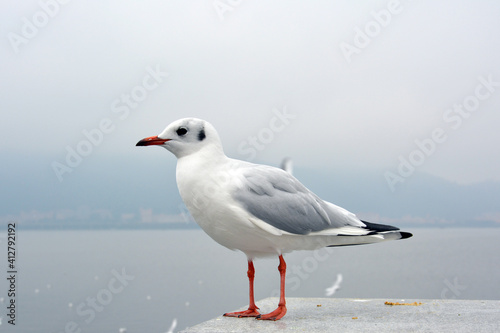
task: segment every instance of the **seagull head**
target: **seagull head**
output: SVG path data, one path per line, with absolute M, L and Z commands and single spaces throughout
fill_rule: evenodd
M 221 141 L 216 130 L 209 122 L 196 118 L 185 118 L 173 122 L 169 125 L 158 135 L 145 138 L 139 141 L 135 146 L 146 146 L 157 145 L 165 148 L 174 154 L 178 158 L 179 158 L 203 151 L 211 150 L 223 154 Z

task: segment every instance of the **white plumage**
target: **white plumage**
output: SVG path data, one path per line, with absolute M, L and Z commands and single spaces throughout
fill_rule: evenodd
M 224 154 L 219 135 L 212 125 L 204 120 L 193 118 L 186 118 L 174 122 L 157 136 L 147 138 L 138 142 L 137 146 L 159 145 L 170 151 L 178 158 L 176 176 L 179 192 L 186 206 L 195 220 L 206 233 L 220 244 L 230 249 L 243 251 L 249 259 L 249 272 L 254 269 L 250 264 L 254 258 L 275 255 L 280 256 L 281 264 L 282 254 L 296 250 L 312 250 L 327 246 L 338 246 L 364 244 L 411 237 L 410 233 L 402 232 L 394 227 L 361 221 L 352 213 L 340 207 L 321 199 L 305 187 L 290 173 L 278 168 L 250 163 L 230 158 Z M 284 315 L 283 310 L 276 316 L 262 319 L 279 319 Z

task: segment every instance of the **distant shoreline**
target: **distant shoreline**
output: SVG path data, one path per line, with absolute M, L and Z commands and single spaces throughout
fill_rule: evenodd
M 42 231 L 65 230 L 193 230 L 202 229 L 195 223 L 190 223 L 180 222 L 178 223 L 114 223 L 110 224 L 84 223 L 28 223 L 30 224 L 17 223 L 19 230 L 38 230 Z M 461 222 L 441 224 L 401 224 L 397 226 L 402 230 L 429 228 L 443 229 L 454 228 L 496 228 L 500 227 L 500 224 L 490 221 L 476 221 L 474 222 Z
M 131 224 L 104 224 L 100 225 L 96 224 L 55 224 L 49 223 L 45 224 L 34 224 L 24 225 L 21 223 L 17 223 L 19 230 L 38 230 L 42 231 L 47 230 L 47 231 L 58 230 L 190 230 L 201 229 L 196 223 L 186 223 L 150 224 L 139 223 Z

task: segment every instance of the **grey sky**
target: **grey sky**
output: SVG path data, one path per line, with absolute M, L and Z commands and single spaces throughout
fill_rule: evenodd
M 50 160 L 66 165 L 67 147 L 76 150 L 87 138 L 81 131 L 89 133 L 103 122 L 108 131 L 91 146 L 83 160 L 98 160 L 127 156 L 133 159 L 159 157 L 159 151 L 136 151 L 135 142 L 144 137 L 158 134 L 172 121 L 189 115 L 209 120 L 218 130 L 229 156 L 276 164 L 285 156 L 292 156 L 297 166 L 337 170 L 359 168 L 386 170 L 397 176 L 401 160 L 413 158 L 415 170 L 460 183 L 500 180 L 499 130 L 500 116 L 500 3 L 493 1 L 365 1 L 153 1 L 71 2 L 60 4 L 54 0 L 1 3 L 0 106 L 2 113 L 0 150 L 11 155 L 44 156 L 43 169 L 50 168 Z M 419 149 L 414 140 L 428 143 L 437 128 L 441 142 Z M 292 114 L 287 123 L 277 123 L 276 112 Z M 446 111 L 466 102 L 473 111 Z M 355 53 L 345 54 L 346 44 L 357 49 Z M 137 99 L 126 103 L 123 96 L 134 94 Z M 25 25 L 34 23 L 41 25 L 34 31 Z M 82 171 L 75 167 L 71 177 Z

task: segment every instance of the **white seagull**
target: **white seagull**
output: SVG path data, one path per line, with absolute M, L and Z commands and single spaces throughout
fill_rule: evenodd
M 286 264 L 282 254 L 297 250 L 313 250 L 323 247 L 365 244 L 412 237 L 411 233 L 399 231 L 396 227 L 366 222 L 359 219 L 352 213 L 338 206 L 323 200 L 309 190 L 292 175 L 284 170 L 270 166 L 255 164 L 230 158 L 225 155 L 218 133 L 209 122 L 195 118 L 184 118 L 171 123 L 161 134 L 140 140 L 136 145 L 141 146 L 157 145 L 165 148 L 177 156 L 176 179 L 180 195 L 194 219 L 207 234 L 220 244 L 232 250 L 239 250 L 246 254 L 248 261 L 249 292 L 250 297 L 248 310 L 223 314 L 230 317 L 255 317 L 261 320 L 279 320 L 286 314 L 285 289 Z M 267 314 L 260 314 L 254 300 L 253 283 L 255 270 L 252 262 L 256 257 L 279 256 L 280 290 L 280 299 L 277 309 Z

